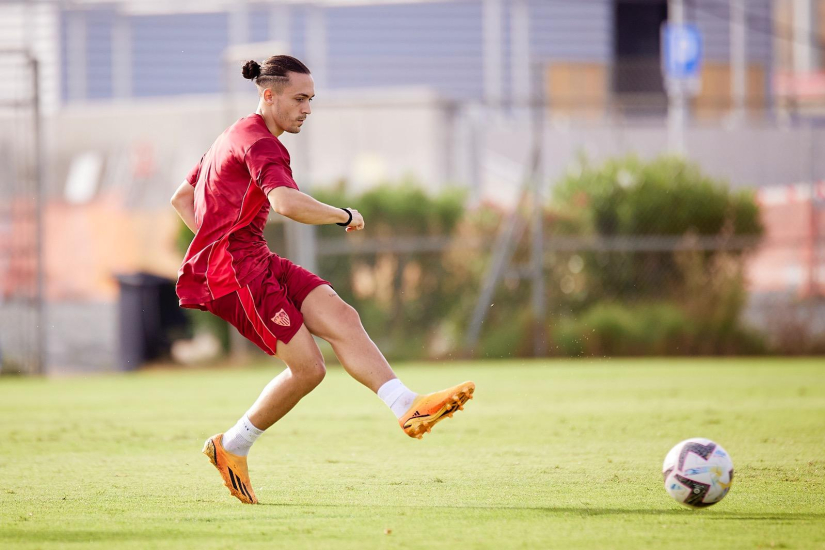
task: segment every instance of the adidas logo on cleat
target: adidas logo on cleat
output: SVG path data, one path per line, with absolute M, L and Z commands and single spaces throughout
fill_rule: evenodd
M 433 426 L 443 419 L 452 417 L 454 413 L 463 409 L 467 401 L 472 398 L 475 385 L 471 382 L 467 382 L 461 385 L 443 391 L 417 397 L 414 405 L 399 420 L 401 427 L 408 436 L 419 439 L 432 430 Z

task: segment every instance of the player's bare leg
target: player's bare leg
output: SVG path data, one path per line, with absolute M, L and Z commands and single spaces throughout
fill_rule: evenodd
M 278 341 L 277 345 L 276 356 L 286 363 L 287 368 L 266 386 L 247 414 L 254 425 L 261 430 L 267 429 L 286 414 L 306 395 L 321 383 L 326 372 L 323 356 L 306 326 L 302 326 L 288 344 Z
M 330 286 L 324 285 L 313 290 L 305 299 L 301 309 L 305 324 L 311 333 L 329 342 L 344 367 L 351 376 L 379 395 L 396 414 L 402 428 L 409 436 L 418 438 L 430 431 L 433 425 L 457 411 L 472 397 L 475 387 L 472 382 L 466 382 L 439 392 L 423 395 L 417 395 L 409 391 L 398 379 L 383 355 L 364 329 L 357 311 L 341 299 Z
M 325 340 L 331 344 L 335 353 L 348 373 L 359 382 L 375 392 L 385 383 L 397 377 L 379 349 L 369 337 L 362 325 L 357 311 L 341 299 L 329 285 L 323 285 L 314 289 L 304 300 L 301 310 L 305 325 L 311 333 Z
M 249 478 L 246 455 L 250 446 L 259 435 L 291 410 L 299 400 L 315 388 L 324 379 L 325 369 L 323 358 L 307 327 L 303 326 L 287 345 L 280 340 L 277 345 L 277 356 L 289 366 L 268 384 L 248 412 L 230 432 L 215 435 L 206 441 L 203 451 L 218 470 L 231 494 L 243 502 L 252 504 L 258 503 Z M 234 444 L 228 451 L 224 446 L 226 434 Z M 243 437 L 249 437 L 244 431 L 255 431 L 253 441 L 245 441 Z M 238 443 L 242 444 L 243 452 L 236 449 Z

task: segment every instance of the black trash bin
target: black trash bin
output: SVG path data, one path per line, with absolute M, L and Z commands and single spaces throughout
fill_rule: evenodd
M 188 320 L 183 310 L 179 307 L 175 287 L 175 281 L 153 274 L 141 272 L 129 274 L 121 274 L 116 276 L 120 288 L 119 307 L 119 367 L 123 370 L 132 370 L 149 361 L 169 356 L 172 342 L 175 338 L 185 337 L 189 330 Z

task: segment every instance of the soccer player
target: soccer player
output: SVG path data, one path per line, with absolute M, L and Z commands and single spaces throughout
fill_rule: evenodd
M 315 96 L 313 79 L 307 66 L 293 57 L 279 54 L 261 64 L 249 60 L 243 67 L 243 76 L 255 82 L 260 98 L 256 112 L 237 121 L 219 136 L 176 191 L 170 202 L 194 235 L 178 274 L 177 291 L 181 307 L 205 310 L 231 323 L 240 333 L 270 355 L 280 358 L 288 367 L 266 386 L 251 408 L 230 429 L 206 440 L 203 451 L 220 473 L 231 494 L 246 504 L 258 502 L 247 474 L 247 454 L 258 437 L 281 418 L 324 379 L 325 363 L 313 335 L 328 341 L 346 371 L 386 403 L 407 435 L 419 439 L 443 418 L 450 417 L 472 397 L 475 385 L 468 381 L 439 392 L 422 395 L 414 393 L 399 380 L 362 325 L 357 312 L 336 294 L 329 282 L 270 251 L 262 233 L 271 209 L 283 216 L 305 224 L 338 224 L 348 232 L 364 230 L 365 221 L 357 209 L 332 207 L 301 192 L 292 177 L 289 153 L 277 138 L 284 132 L 298 134 L 311 112 L 310 103 Z

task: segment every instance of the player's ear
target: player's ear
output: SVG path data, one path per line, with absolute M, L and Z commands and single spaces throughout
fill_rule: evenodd
M 273 91 L 269 88 L 265 88 L 263 91 L 263 97 L 264 101 L 268 103 L 272 103 L 273 99 Z

